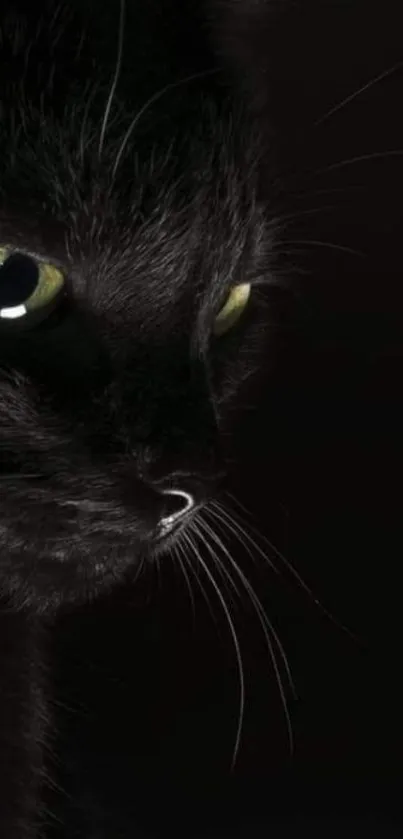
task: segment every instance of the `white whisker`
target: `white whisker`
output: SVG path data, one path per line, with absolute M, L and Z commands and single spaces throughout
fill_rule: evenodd
M 182 556 L 182 560 L 187 566 L 190 572 L 192 572 L 194 578 L 200 590 L 209 611 L 209 613 L 218 633 L 219 633 L 219 629 L 217 619 L 213 609 L 212 603 L 211 603 L 205 588 L 197 573 L 196 568 L 192 564 L 189 557 L 187 557 L 185 552 L 183 549 Z M 183 538 L 187 543 L 191 542 L 190 538 L 183 534 Z M 190 546 L 193 554 L 194 552 L 191 544 Z
M 326 241 L 316 240 L 290 240 L 292 239 L 280 241 L 278 244 L 283 247 L 289 244 L 293 245 L 321 247 L 327 247 L 331 249 L 361 257 L 366 255 L 362 252 L 353 248 L 336 243 Z
M 145 567 L 145 559 L 141 558 L 139 565 L 134 578 L 135 579 L 131 580 L 131 585 L 133 586 L 137 583 L 141 576 Z
M 253 548 L 264 560 L 277 575 L 280 571 L 258 544 L 241 524 L 229 512 L 226 508 L 217 501 L 212 501 L 205 511 L 205 513 L 211 515 L 219 521 L 221 521 L 223 516 L 226 520 L 226 526 L 243 545 L 251 558 L 254 559 L 251 548 Z M 218 509 L 218 514 L 213 508 Z
M 210 535 L 220 548 L 221 546 L 218 537 L 215 538 L 214 530 L 213 532 L 199 514 L 198 523 L 192 521 L 192 528 L 194 532 L 207 549 L 225 585 L 227 594 L 233 607 L 236 607 L 237 603 L 228 587 L 234 592 L 236 597 L 241 601 L 241 595 L 239 589 L 225 566 L 220 562 L 216 552 L 210 542 L 208 541 L 200 528 L 203 527 L 207 532 L 210 531 Z
M 357 643 L 359 639 L 350 629 L 340 622 L 329 612 L 300 575 L 289 560 L 284 555 L 269 539 L 243 518 L 244 523 L 260 538 L 267 544 L 269 548 L 282 563 L 287 570 L 295 579 L 303 590 L 326 617 L 353 640 Z M 227 493 L 228 497 L 248 516 L 250 516 L 249 512 L 241 502 L 231 493 Z
M 180 544 L 176 544 L 178 545 L 174 545 L 172 553 L 174 559 L 178 564 L 183 576 L 188 591 L 191 607 L 193 619 L 193 626 L 195 625 L 196 617 L 196 613 L 194 597 L 189 576 L 186 568 L 183 556 L 181 556 L 181 548 Z
M 159 99 L 168 92 L 192 81 L 212 74 L 218 71 L 215 70 L 210 70 L 193 74 L 181 80 L 169 83 L 163 88 L 159 90 L 147 100 L 137 113 L 130 124 L 124 136 L 118 151 L 116 157 L 112 173 L 112 179 L 114 179 L 123 154 L 126 146 L 134 129 L 146 111 Z
M 160 560 L 160 556 L 156 555 L 155 557 L 155 561 L 153 564 L 156 569 L 157 580 L 157 584 L 158 592 L 161 593 L 162 589 L 162 568 Z
M 384 79 L 389 77 L 403 67 L 403 61 L 401 60 L 394 65 L 381 73 L 377 76 L 371 79 L 366 83 L 354 91 L 328 110 L 323 116 L 316 120 L 312 127 L 315 128 L 319 126 L 329 119 L 333 115 L 361 95 L 366 91 Z
M 94 100 L 95 96 L 98 92 L 96 85 L 88 96 L 85 108 L 81 126 L 80 135 L 80 140 L 79 144 L 81 165 L 85 164 L 84 163 L 85 147 L 85 136 L 90 108 Z
M 196 557 L 198 563 L 203 570 L 214 590 L 216 594 L 226 618 L 231 634 L 236 657 L 239 680 L 239 713 L 232 762 L 232 771 L 235 766 L 239 749 L 242 731 L 245 705 L 245 695 L 244 672 L 241 652 L 237 634 L 228 606 L 220 589 L 210 570 L 201 555 L 193 541 L 185 533 L 184 535 L 188 543 Z
M 118 32 L 118 44 L 116 66 L 114 75 L 110 91 L 106 105 L 101 130 L 98 151 L 98 156 L 101 157 L 104 141 L 106 131 L 110 112 L 118 81 L 122 63 L 123 45 L 124 33 L 125 11 L 125 0 L 120 0 L 120 8 Z
M 311 173 L 314 176 L 324 174 L 356 163 L 365 162 L 378 159 L 384 159 L 403 156 L 403 149 L 390 150 L 368 153 L 364 154 L 340 161 L 338 161 L 325 167 L 316 170 Z
M 293 752 L 293 736 L 291 723 L 286 696 L 276 656 L 273 650 L 272 637 L 282 660 L 282 661 L 293 696 L 296 697 L 296 692 L 285 651 L 273 626 L 266 614 L 260 600 L 246 577 L 223 543 L 205 522 L 199 519 L 200 525 L 204 527 L 212 538 L 219 544 L 222 551 L 229 561 L 232 567 L 242 583 L 249 597 L 253 607 L 259 619 L 264 635 L 278 686 L 285 717 L 291 753 Z
M 267 536 L 263 535 L 260 531 L 244 518 L 243 520 L 244 524 L 248 526 L 257 537 L 262 539 L 268 546 L 268 547 L 273 553 L 283 564 L 292 575 L 296 578 L 298 582 L 305 591 L 314 601 L 316 603 L 321 604 L 315 598 L 314 594 L 293 566 L 280 550 L 269 540 Z M 230 493 L 227 493 L 228 497 L 248 516 L 251 515 L 247 509 L 235 496 Z
M 306 216 L 339 209 L 340 204 L 326 204 L 289 213 L 283 213 L 275 217 L 270 225 L 270 229 L 276 241 L 278 237 L 286 228 L 285 222 L 294 221 Z M 333 187 L 316 189 L 293 190 L 288 190 L 288 197 L 292 197 L 297 199 L 301 198 L 305 200 L 312 197 L 323 196 L 344 195 L 349 197 L 352 192 L 361 192 L 363 187 L 356 185 L 351 185 L 342 187 Z

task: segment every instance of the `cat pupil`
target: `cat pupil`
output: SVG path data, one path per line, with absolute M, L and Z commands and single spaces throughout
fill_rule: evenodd
M 23 304 L 33 293 L 37 287 L 39 276 L 38 266 L 34 260 L 22 254 L 16 253 L 8 257 L 0 268 L 0 309 L 12 307 Z

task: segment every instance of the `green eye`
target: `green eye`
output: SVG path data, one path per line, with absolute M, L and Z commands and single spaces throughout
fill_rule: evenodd
M 232 328 L 241 316 L 248 303 L 251 291 L 251 286 L 249 283 L 237 284 L 231 289 L 224 305 L 218 313 L 215 318 L 213 326 L 213 333 L 218 337 L 224 334 Z
M 64 278 L 62 273 L 56 266 L 42 261 L 6 246 L 0 248 L 0 323 L 6 321 L 20 321 L 34 315 L 34 320 L 41 319 L 51 312 L 59 300 L 64 288 Z

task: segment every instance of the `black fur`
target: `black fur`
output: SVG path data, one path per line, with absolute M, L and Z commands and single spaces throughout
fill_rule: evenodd
M 69 14 L 51 2 L 38 23 L 36 9 L 25 16 L 3 13 L 1 224 L 0 240 L 60 264 L 68 275 L 68 299 L 52 320 L 33 330 L 3 329 L 0 336 L 2 370 L 0 412 L 2 483 L 1 522 L 1 586 L 16 603 L 43 611 L 64 601 L 74 601 L 109 583 L 150 550 L 163 502 L 147 478 L 151 459 L 155 475 L 181 485 L 177 472 L 209 483 L 221 469 L 217 459 L 217 406 L 228 371 L 217 373 L 211 338 L 212 318 L 230 285 L 245 279 L 257 282 L 268 275 L 269 232 L 265 229 L 254 188 L 256 140 L 218 94 L 208 96 L 198 79 L 182 83 L 150 106 L 127 142 L 115 174 L 113 169 L 126 129 L 143 101 L 137 66 L 131 67 L 130 29 L 125 29 L 123 80 L 113 99 L 102 148 L 99 154 L 101 127 L 114 66 L 98 66 L 90 33 L 82 34 L 79 15 Z M 112 20 L 115 42 L 119 20 L 115 8 Z M 167 80 L 161 55 L 160 87 Z M 136 4 L 129 4 L 128 15 L 136 19 Z
M 126 2 L 121 63 L 117 64 L 120 3 L 13 2 L 1 4 L 0 30 L 0 241 L 59 265 L 67 276 L 67 295 L 62 306 L 44 322 L 31 329 L 0 328 L 0 548 L 1 634 L 7 639 L 1 650 L 0 835 L 4 839 L 35 837 L 41 814 L 42 747 L 51 726 L 45 683 L 46 644 L 39 640 L 43 626 L 59 607 L 78 605 L 136 573 L 159 550 L 157 526 L 167 504 L 160 485 L 189 488 L 201 505 L 215 492 L 223 470 L 220 430 L 224 427 L 229 398 L 249 370 L 250 351 L 261 342 L 263 318 L 255 299 L 234 334 L 214 342 L 211 332 L 213 318 L 231 284 L 248 281 L 256 286 L 272 283 L 270 225 L 264 216 L 256 187 L 261 151 L 257 125 L 231 97 L 228 81 L 207 46 L 210 32 L 221 32 L 210 6 L 204 17 L 196 4 Z M 111 87 L 118 66 L 117 85 Z

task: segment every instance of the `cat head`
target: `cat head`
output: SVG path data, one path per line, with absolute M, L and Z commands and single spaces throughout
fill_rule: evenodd
M 59 4 L 47 2 L 39 20 L 23 2 L 24 12 L 1 13 L 0 215 L 0 590 L 16 604 L 44 611 L 91 596 L 137 569 L 171 544 L 217 490 L 223 475 L 222 434 L 227 405 L 249 367 L 250 346 L 261 334 L 254 288 L 269 277 L 270 237 L 256 197 L 255 174 L 258 151 L 250 126 L 210 93 L 206 99 L 203 78 L 172 85 L 173 101 L 168 90 L 156 106 L 141 115 L 138 102 L 113 91 L 114 64 L 102 69 L 108 82 L 93 84 L 90 53 L 97 49 L 76 21 L 61 13 Z M 143 66 L 132 68 L 141 77 Z

